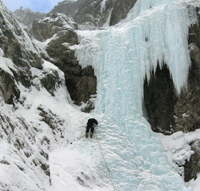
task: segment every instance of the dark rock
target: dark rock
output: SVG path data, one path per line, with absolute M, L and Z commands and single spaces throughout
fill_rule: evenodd
M 200 20 L 200 12 L 199 14 L 200 10 L 200 7 L 196 7 L 196 13 L 198 17 L 197 23 L 190 26 L 189 31 L 189 35 L 188 44 L 195 43 L 199 48 L 200 46 L 200 26 L 199 28 Z
M 65 76 L 65 83 L 67 87 L 70 94 L 71 98 L 77 105 L 81 105 L 82 102 L 86 103 L 90 98 L 92 94 L 96 94 L 96 90 L 97 82 L 95 74 L 94 76 L 94 72 L 93 67 L 89 66 L 83 69 L 82 68 L 79 64 L 75 56 L 74 50 L 70 48 L 70 46 L 78 44 L 78 37 L 76 33 L 73 29 L 69 29 L 67 30 L 63 30 L 58 33 L 55 38 L 50 41 L 47 45 L 46 49 L 52 62 L 60 69 L 64 72 Z
M 147 78 L 145 79 L 144 86 L 144 105 L 145 111 L 144 111 L 150 124 L 151 124 L 152 130 L 156 132 L 161 132 L 165 134 L 170 134 L 173 132 L 174 120 L 174 106 L 177 100 L 175 93 L 175 89 L 169 70 L 166 65 L 165 63 L 161 69 L 159 65 L 158 65 L 155 74 L 152 70 L 151 75 L 149 82 L 148 82 Z
M 52 73 L 43 73 L 44 75 L 40 77 L 40 81 L 42 86 L 53 96 L 54 96 L 54 91 L 55 93 L 56 88 L 60 86 L 62 82 L 61 81 L 58 75 L 58 73 L 59 72 L 55 71 Z
M 96 90 L 97 82 L 96 76 L 94 75 L 94 71 L 92 67 L 90 66 L 85 67 L 87 68 L 81 69 L 80 69 L 79 73 L 74 74 L 67 71 L 65 73 L 66 86 L 67 86 L 69 92 L 72 99 L 73 100 L 75 101 L 75 104 L 79 105 L 83 102 L 85 103 L 90 99 L 91 95 L 96 94 Z M 72 69 L 73 71 L 73 66 Z
M 5 103 L 10 104 L 14 104 L 14 99 L 18 100 L 20 96 L 20 92 L 15 83 L 14 77 L 10 74 L 1 69 L 0 70 L 0 89 L 1 95 L 2 95 L 5 102 Z
M 54 62 L 61 70 L 65 70 L 65 68 L 64 64 L 77 65 L 78 65 L 78 63 L 74 55 L 74 51 L 70 49 L 70 46 L 77 44 L 78 44 L 78 37 L 74 30 L 68 29 L 70 30 L 64 30 L 58 33 L 55 38 L 50 41 L 47 46 L 46 49 L 47 52 L 50 57 L 53 58 Z
M 125 19 L 128 13 L 133 7 L 135 4 L 137 0 L 117 0 L 119 1 L 115 1 L 111 16 L 110 21 L 110 26 L 112 26 L 116 24 L 123 19 Z
M 44 41 L 47 39 L 51 38 L 55 34 L 62 30 L 64 30 L 73 29 L 73 30 L 77 29 L 77 24 L 71 19 L 65 15 L 60 13 L 53 13 L 55 14 L 51 14 L 47 15 L 47 17 L 43 19 L 34 20 L 33 24 L 32 25 L 32 31 L 33 35 L 37 40 Z
M 48 109 L 47 110 L 44 106 L 40 105 L 37 109 L 41 112 L 38 114 L 42 117 L 41 120 L 42 121 L 43 121 L 52 129 L 52 133 L 55 135 L 57 134 L 60 136 L 58 137 L 64 138 L 62 132 L 62 127 L 65 121 L 64 119 L 60 119 L 56 114 L 52 113 L 52 111 Z M 48 141 L 47 142 L 48 144 Z
M 43 163 L 41 161 L 41 165 L 40 166 L 42 170 L 43 170 L 46 175 L 50 177 L 51 173 L 50 172 L 50 168 L 49 164 Z
M 1 47 L 4 52 L 4 56 L 11 59 L 17 66 L 29 68 L 31 66 L 38 68 L 42 68 L 41 63 L 42 65 L 42 60 L 39 54 L 35 48 L 34 49 L 34 45 L 31 41 L 31 37 L 30 39 L 29 34 L 25 34 L 28 32 L 23 31 L 19 24 L 14 18 L 12 14 L 12 13 L 6 12 L 5 13 L 3 8 L 1 11 L 0 9 L 0 29 L 1 27 L 0 39 Z M 32 50 L 31 48 L 30 46 L 32 46 Z
M 18 8 L 15 12 L 14 10 L 14 13 L 17 17 L 18 20 L 25 25 L 28 26 L 29 29 L 31 29 L 33 21 L 37 19 L 41 19 L 45 17 L 46 15 L 45 13 L 35 12 L 32 11 L 28 8 L 23 9 L 21 6 L 19 10 Z
M 54 7 L 50 13 L 54 13 L 58 12 L 63 13 L 70 17 L 74 19 L 75 22 L 79 24 L 79 28 L 84 29 L 84 28 L 91 29 L 101 28 L 108 20 L 111 15 L 110 25 L 114 25 L 127 16 L 127 14 L 134 5 L 136 1 L 137 0 L 122 0 L 118 1 L 112 0 L 107 0 L 103 6 L 103 0 L 79 0 L 77 1 L 65 1 L 58 3 L 58 5 Z M 104 9 L 102 9 L 103 7 L 104 5 Z
M 189 32 L 189 37 L 188 41 L 189 45 L 191 61 L 191 66 L 189 71 L 187 89 L 183 89 L 183 90 L 174 108 L 175 108 L 176 123 L 173 130 L 178 131 L 189 132 L 194 130 L 200 128 L 200 74 L 200 28 L 198 24 L 194 24 L 190 27 Z M 199 8 L 197 8 L 197 12 L 199 23 L 200 19 Z
M 31 82 L 32 75 L 31 77 L 30 67 L 35 67 L 41 69 L 42 69 L 42 65 L 43 61 L 37 49 L 35 44 L 33 43 L 29 33 L 25 30 L 24 29 L 14 17 L 14 16 L 10 11 L 5 8 L 2 7 L 0 10 L 0 42 L 3 55 L 1 55 L 12 60 L 15 66 L 15 69 L 11 68 L 10 69 L 12 72 L 14 77 L 17 82 L 21 82 L 25 87 L 29 87 L 31 85 L 30 80 Z
M 196 140 L 198 141 L 193 142 L 190 144 L 192 149 L 195 153 L 191 156 L 189 161 L 186 160 L 186 162 L 184 166 L 184 178 L 185 182 L 187 182 L 193 179 L 196 180 L 197 176 L 197 175 L 200 171 L 200 162 L 199 164 L 200 158 L 200 140 Z

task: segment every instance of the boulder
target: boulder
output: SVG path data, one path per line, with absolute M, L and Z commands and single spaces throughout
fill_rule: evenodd
M 62 30 L 64 30 L 73 29 L 73 30 L 77 29 L 77 24 L 71 19 L 65 15 L 60 13 L 55 13 L 51 14 L 48 14 L 44 19 L 40 19 L 34 20 L 33 24 L 32 25 L 32 33 L 35 38 L 40 41 L 44 41 L 50 38 L 55 34 Z

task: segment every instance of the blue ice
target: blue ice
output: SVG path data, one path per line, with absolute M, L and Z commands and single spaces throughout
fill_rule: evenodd
M 106 116 L 102 118 L 103 123 L 99 129 L 100 140 L 104 143 L 104 152 L 107 153 L 107 159 L 110 166 L 114 184 L 117 185 L 115 190 L 151 191 L 155 190 L 164 191 L 177 191 L 190 190 L 185 187 L 182 179 L 169 165 L 159 141 L 151 130 L 150 126 L 143 116 L 142 108 L 143 92 L 143 81 L 146 74 L 149 77 L 150 70 L 156 68 L 158 61 L 161 66 L 164 61 L 167 64 L 171 73 L 174 84 L 179 95 L 181 89 L 186 85 L 190 61 L 188 46 L 188 27 L 196 21 L 195 9 L 185 1 L 165 0 L 138 0 L 126 19 L 118 25 L 105 30 L 97 31 L 79 31 L 80 45 L 76 52 L 78 59 L 83 66 L 92 65 L 97 76 L 97 96 L 95 113 L 101 115 Z M 105 176 L 100 173 L 102 177 Z

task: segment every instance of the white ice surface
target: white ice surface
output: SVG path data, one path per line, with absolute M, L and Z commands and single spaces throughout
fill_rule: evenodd
M 166 159 L 161 145 L 152 132 L 149 125 L 142 116 L 143 81 L 146 74 L 149 79 L 151 69 L 156 69 L 158 62 L 162 68 L 163 61 L 169 68 L 177 93 L 180 93 L 182 87 L 186 85 L 190 60 L 188 46 L 188 26 L 196 21 L 195 8 L 191 6 L 184 1 L 146 1 L 142 0 L 137 2 L 133 10 L 125 21 L 117 25 L 106 30 L 96 31 L 79 31 L 80 45 L 76 51 L 76 55 L 83 67 L 90 65 L 94 67 L 97 78 L 97 98 L 95 112 L 100 114 L 102 113 L 111 118 L 113 122 L 124 132 L 127 139 L 137 151 L 130 157 L 125 155 L 124 159 L 128 162 L 134 163 L 138 176 L 132 175 L 129 182 L 128 175 L 124 176 L 119 173 L 117 178 L 115 177 L 114 182 L 119 185 L 118 190 L 187 190 L 179 176 L 173 170 Z M 113 164 L 119 167 L 122 164 L 117 160 L 113 160 Z M 144 162 L 138 163 L 136 161 L 132 162 L 137 156 Z M 188 148 L 189 152 L 185 155 L 185 159 L 189 158 L 192 153 Z M 120 181 L 125 184 L 121 186 Z M 121 144 L 124 145 L 124 138 Z

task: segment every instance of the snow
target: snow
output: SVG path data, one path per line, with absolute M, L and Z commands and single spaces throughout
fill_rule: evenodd
M 12 76 L 13 76 L 13 74 L 10 69 L 14 70 L 15 72 L 17 69 L 17 68 L 13 63 L 11 59 L 3 57 L 3 55 L 1 56 L 0 54 L 0 68 L 8 73 Z M 3 51 L 1 48 L 2 51 L 0 52 L 4 52 Z
M 190 161 L 189 160 L 191 155 L 194 154 L 194 150 L 193 152 L 191 149 L 190 143 L 196 141 L 200 139 L 200 130 L 198 129 L 193 132 L 185 133 L 181 132 L 177 132 L 172 135 L 168 136 L 166 136 L 162 134 L 156 134 L 156 138 L 157 136 L 160 140 L 169 162 L 170 162 L 170 164 L 175 170 L 181 174 L 185 173 L 182 171 L 184 170 L 182 165 L 184 165 L 186 160 Z M 200 179 L 198 174 L 198 178 L 195 180 L 193 179 L 187 183 L 184 183 L 188 186 L 190 186 L 192 187 L 194 191 L 198 191 L 199 189 L 200 183 Z

